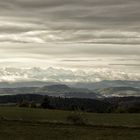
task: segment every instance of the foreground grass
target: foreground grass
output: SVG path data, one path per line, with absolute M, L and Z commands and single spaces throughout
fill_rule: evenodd
M 1 115 L 0 124 L 0 140 L 32 140 L 30 139 L 39 140 L 139 140 L 140 138 L 140 114 L 104 114 L 86 113 L 82 113 L 81 115 L 88 120 L 87 124 L 93 124 L 91 125 L 78 125 L 68 124 L 66 118 L 74 112 L 66 111 L 51 110 L 39 109 L 21 108 L 11 107 L 0 107 L 0 117 Z M 110 126 L 112 127 L 107 127 Z
M 53 124 L 40 124 L 36 123 L 16 122 L 11 122 L 13 121 L 7 122 L 2 121 L 0 125 L 0 139 L 3 140 L 32 140 L 30 139 L 39 140 L 139 140 L 140 136 L 140 131 L 139 129 L 119 128 L 98 128 L 82 126 L 69 125 Z
M 10 107 L 0 107 L 0 117 L 4 117 L 8 119 L 20 119 L 27 120 L 52 121 L 59 121 L 63 122 L 66 121 L 67 116 L 68 116 L 75 113 L 76 112 L 66 111 L 55 110 L 39 109 L 26 108 Z M 101 125 L 106 125 L 123 126 L 140 126 L 140 114 L 108 114 L 102 113 L 104 114 L 92 113 L 81 113 L 81 117 L 82 116 L 87 119 L 90 124 Z

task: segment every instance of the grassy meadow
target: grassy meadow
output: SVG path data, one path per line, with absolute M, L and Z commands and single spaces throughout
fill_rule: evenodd
M 0 107 L 0 140 L 32 140 L 30 139 L 39 140 L 139 140 L 140 138 L 140 114 L 106 114 L 86 113 L 66 111 L 55 110 L 39 109 L 26 108 L 10 107 Z M 82 118 L 83 118 L 85 122 L 84 123 L 86 124 L 78 124 L 72 123 L 67 120 L 68 116 L 75 116 L 73 115 L 78 115 Z

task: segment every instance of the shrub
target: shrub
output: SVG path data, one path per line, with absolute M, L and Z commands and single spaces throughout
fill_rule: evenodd
M 37 108 L 37 106 L 35 102 L 31 102 L 29 105 L 30 108 Z
M 68 116 L 67 117 L 67 121 L 74 124 L 79 124 L 80 125 L 88 123 L 87 122 L 87 120 L 83 117 L 85 116 L 83 116 L 79 113 L 74 113 Z
M 19 103 L 18 106 L 21 107 L 29 107 L 29 102 L 27 101 L 23 101 Z

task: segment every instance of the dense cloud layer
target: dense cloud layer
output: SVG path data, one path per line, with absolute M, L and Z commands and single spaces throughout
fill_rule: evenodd
M 92 43 L 130 44 L 140 44 L 140 32 L 139 28 L 140 18 L 140 1 L 136 0 L 131 1 L 131 0 L 95 0 L 58 0 L 15 0 L 11 2 L 11 0 L 0 0 L 0 42 L 13 42 L 36 43 L 59 42 L 75 42 Z
M 133 74 L 131 73 L 126 73 L 123 71 L 112 71 L 111 69 L 107 68 L 92 70 L 85 71 L 83 70 L 73 70 L 75 71 L 63 69 L 58 69 L 50 67 L 50 68 L 45 69 L 37 68 L 26 69 L 10 68 L 0 68 L 0 82 L 12 82 L 31 81 L 36 81 L 55 82 L 96 82 L 104 80 L 140 80 L 140 74 L 138 73 Z
M 120 79 L 120 74 L 123 79 L 139 79 L 138 75 L 140 68 L 140 15 L 140 0 L 11 0 L 0 0 L 0 67 L 16 67 L 20 68 L 27 67 L 36 67 L 47 68 L 51 66 L 53 67 L 71 69 L 80 69 L 86 71 L 90 69 L 94 70 L 98 69 L 103 75 L 102 69 L 107 68 L 112 73 L 107 72 L 108 79 Z M 119 73 L 113 78 L 114 73 L 112 74 L 113 70 Z M 118 72 L 123 72 L 128 76 L 124 76 Z M 98 79 L 106 79 L 106 77 Z

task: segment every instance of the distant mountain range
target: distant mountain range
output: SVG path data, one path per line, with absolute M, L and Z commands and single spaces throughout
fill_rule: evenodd
M 140 96 L 140 81 L 122 81 L 119 80 L 115 81 L 103 81 L 95 83 L 79 83 L 72 85 L 75 87 L 79 87 L 77 88 L 84 87 L 85 87 L 92 91 L 94 91 L 94 92 L 99 94 L 104 97 L 117 97 L 134 96 Z
M 140 88 L 140 81 L 124 81 L 118 80 L 112 81 L 104 80 L 104 81 L 92 83 L 74 83 L 72 86 L 80 88 L 82 87 L 86 88 L 85 87 L 91 90 L 100 89 L 108 88 L 113 87 L 129 87 Z
M 8 95 L 25 94 L 38 94 L 52 96 L 58 97 L 77 98 L 101 98 L 100 94 L 97 94 L 92 91 L 88 90 L 89 89 L 79 88 L 73 88 L 66 85 L 62 85 L 60 84 L 58 85 L 51 85 L 40 87 L 26 87 L 10 88 L 0 88 L 0 95 Z
M 95 82 L 83 82 L 79 83 L 81 82 L 74 83 L 70 82 L 71 83 L 67 82 L 63 83 L 64 82 L 51 82 L 35 81 L 29 81 L 13 82 L 0 82 L 0 88 L 7 88 L 24 87 L 41 87 L 47 85 L 56 85 L 63 84 L 74 87 L 79 88 L 87 88 L 91 90 L 97 89 L 101 89 L 111 87 L 131 87 L 140 88 L 140 81 L 127 81 L 117 80 L 113 81 L 107 80 L 103 80 L 105 81 Z
M 95 91 L 105 97 L 123 97 L 128 96 L 126 97 L 131 96 L 140 96 L 140 88 L 126 87 L 111 87 L 109 88 L 99 89 Z
M 92 98 L 113 97 L 135 96 L 140 96 L 140 81 L 123 81 L 117 80 L 119 81 L 103 81 L 95 83 L 53 83 L 36 81 L 30 82 L 25 82 L 11 83 L 7 83 L 1 82 L 0 85 L 0 95 L 6 95 L 24 94 L 40 94 L 59 97 L 59 96 L 62 97 L 73 98 L 71 97 L 80 98 Z

